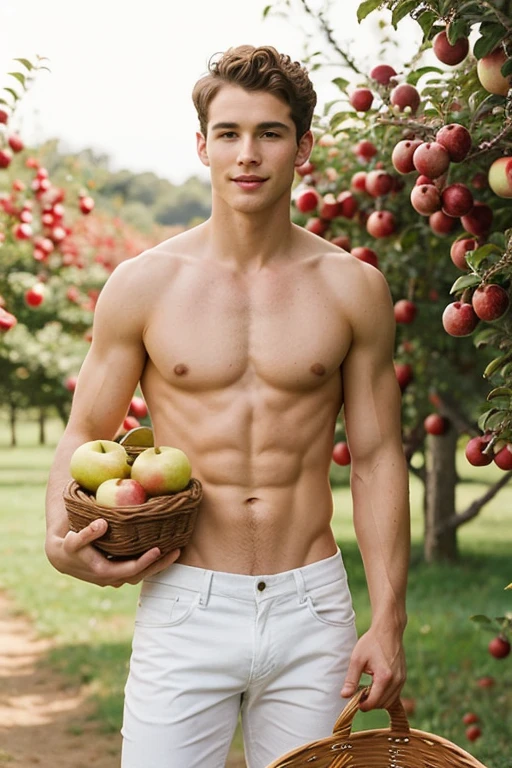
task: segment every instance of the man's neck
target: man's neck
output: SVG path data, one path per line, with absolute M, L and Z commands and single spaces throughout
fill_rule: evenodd
M 291 244 L 294 234 L 294 227 L 290 219 L 289 203 L 285 206 L 276 206 L 270 209 L 248 214 L 237 211 L 222 205 L 216 205 L 214 200 L 211 217 L 205 225 L 208 237 L 208 256 L 241 272 L 256 271 L 289 256 L 292 249 Z

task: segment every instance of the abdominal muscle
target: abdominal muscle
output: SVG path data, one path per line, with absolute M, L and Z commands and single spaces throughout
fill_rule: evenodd
M 156 444 L 181 448 L 190 459 L 194 476 L 202 483 L 203 497 L 191 542 L 182 550 L 178 563 L 220 571 L 248 574 L 272 574 L 299 567 L 328 557 L 336 553 L 336 544 L 330 525 L 333 509 L 329 472 L 340 387 L 339 374 L 312 391 L 302 392 L 283 392 L 259 382 L 257 386 L 246 387 L 243 382 L 213 391 L 200 391 L 172 386 L 162 378 L 157 369 L 149 363 L 141 383 L 150 409 Z

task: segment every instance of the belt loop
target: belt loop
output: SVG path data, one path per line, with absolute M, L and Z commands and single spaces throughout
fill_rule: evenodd
M 304 603 L 306 599 L 306 587 L 304 577 L 300 568 L 293 571 L 296 584 L 297 592 L 299 599 L 299 603 Z
M 199 604 L 204 607 L 206 607 L 208 603 L 211 589 L 211 585 L 213 577 L 213 571 L 207 570 L 204 572 L 203 583 L 201 588 L 200 595 Z

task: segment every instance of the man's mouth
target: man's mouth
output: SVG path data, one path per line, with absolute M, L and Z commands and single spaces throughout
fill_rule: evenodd
M 236 184 L 242 188 L 247 189 L 255 189 L 260 187 L 267 179 L 267 178 L 254 175 L 241 175 L 232 179 Z

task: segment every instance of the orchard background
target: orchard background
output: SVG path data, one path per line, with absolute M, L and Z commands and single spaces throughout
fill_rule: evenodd
M 308 51 L 305 60 L 312 73 L 329 66 L 340 95 L 314 117 L 315 146 L 309 161 L 299 170 L 293 192 L 292 213 L 295 222 L 384 272 L 394 299 L 397 325 L 395 367 L 402 394 L 403 443 L 412 476 L 421 483 L 424 519 L 423 556 L 426 563 L 456 563 L 459 557 L 458 531 L 481 513 L 512 477 L 512 311 L 510 307 L 512 261 L 512 3 L 501 0 L 473 2 L 398 0 L 361 2 L 358 20 L 381 11 L 382 44 L 369 71 L 362 69 L 343 42 L 343 1 L 317 3 L 307 0 L 277 0 L 265 8 L 264 14 L 285 14 L 308 29 L 313 23 L 326 40 L 323 51 Z M 198 183 L 180 193 L 152 174 L 110 174 L 101 159 L 86 151 L 79 156 L 61 156 L 54 144 L 26 148 L 16 125 L 16 108 L 28 88 L 37 87 L 37 78 L 49 76 L 46 59 L 16 59 L 0 98 L 0 405 L 8 415 L 11 445 L 16 446 L 18 414 L 37 414 L 40 442 L 44 444 L 46 419 L 55 415 L 65 424 L 77 375 L 90 341 L 95 302 L 108 275 L 120 262 L 208 216 L 208 191 Z M 457 456 L 462 450 L 472 466 L 498 466 L 501 475 L 461 508 L 457 507 Z M 413 57 L 396 68 L 386 62 L 407 16 L 421 26 L 422 43 Z M 341 412 L 336 433 L 331 476 L 334 486 L 348 483 L 350 457 Z M 512 612 L 505 592 L 502 617 L 473 616 L 509 652 Z M 150 419 L 139 391 L 135 394 L 120 433 Z

